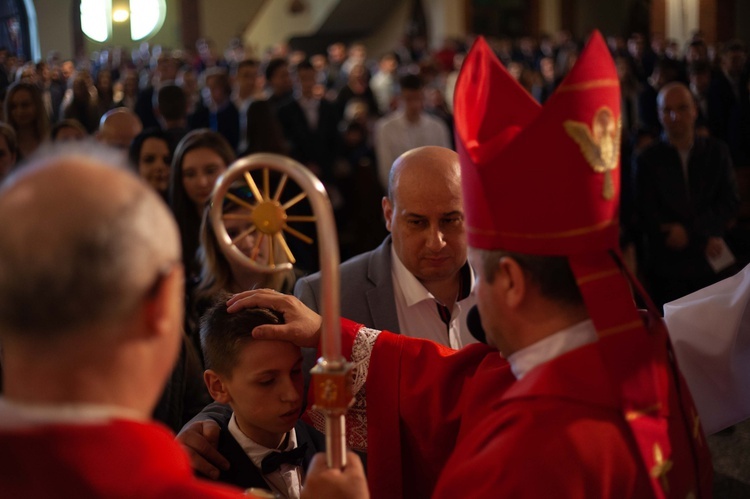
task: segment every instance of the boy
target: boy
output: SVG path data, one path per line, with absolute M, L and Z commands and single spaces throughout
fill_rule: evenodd
M 303 408 L 303 389 L 302 356 L 299 348 L 290 342 L 257 340 L 251 337 L 252 329 L 261 324 L 280 324 L 283 319 L 267 309 L 248 309 L 238 313 L 227 314 L 225 301 L 221 300 L 206 312 L 201 320 L 200 335 L 206 366 L 204 381 L 214 401 L 232 406 L 233 413 L 230 420 L 221 427 L 218 450 L 230 463 L 230 469 L 221 473 L 219 480 L 245 488 L 262 488 L 286 498 L 299 498 L 305 470 L 315 453 L 324 449 L 324 436 L 298 419 Z

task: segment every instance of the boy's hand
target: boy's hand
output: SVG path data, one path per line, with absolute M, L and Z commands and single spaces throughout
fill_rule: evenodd
M 215 480 L 219 478 L 220 470 L 229 470 L 230 464 L 217 450 L 220 432 L 220 426 L 215 421 L 197 421 L 187 426 L 177 435 L 176 439 L 182 446 L 190 458 L 191 467 L 196 471 L 207 477 Z
M 252 332 L 254 339 L 268 339 L 288 341 L 302 347 L 318 348 L 322 320 L 321 316 L 309 309 L 294 296 L 284 294 L 268 289 L 257 289 L 236 294 L 227 302 L 228 312 L 232 313 L 247 308 L 259 307 L 272 309 L 282 314 L 284 318 L 285 324 L 274 325 L 270 324 L 258 326 Z
M 316 499 L 320 498 L 333 499 L 369 499 L 369 492 L 362 464 L 358 456 L 352 452 L 347 452 L 347 465 L 343 470 L 337 469 L 328 469 L 326 462 L 326 457 L 324 453 L 317 453 L 313 459 L 307 472 L 304 486 L 301 495 L 301 499 Z

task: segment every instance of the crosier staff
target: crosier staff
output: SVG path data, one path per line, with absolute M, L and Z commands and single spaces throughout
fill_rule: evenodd
M 330 468 L 343 468 L 346 464 L 345 431 L 345 414 L 353 399 L 351 374 L 352 366 L 341 354 L 339 255 L 337 236 L 332 207 L 326 191 L 320 180 L 301 164 L 284 156 L 273 154 L 254 154 L 236 161 L 218 178 L 211 195 L 210 216 L 219 246 L 228 258 L 253 270 L 268 273 L 290 270 L 296 260 L 284 238 L 285 233 L 311 244 L 312 239 L 291 227 L 292 223 L 314 222 L 318 233 L 321 277 L 322 303 L 322 327 L 321 344 L 322 356 L 311 371 L 315 402 L 314 408 L 324 414 L 326 419 L 326 445 L 327 463 Z M 310 201 L 314 216 L 296 216 L 287 214 L 287 210 L 306 198 Z M 249 227 L 232 240 L 226 229 L 225 220 L 241 220 L 249 222 Z M 253 201 L 243 200 L 229 191 L 229 187 L 238 182 L 245 182 L 253 195 Z M 249 257 L 237 247 L 236 242 L 251 234 L 257 234 L 254 248 Z M 286 201 L 281 200 L 286 183 L 291 178 L 302 189 L 301 193 Z M 226 199 L 246 209 L 246 213 L 223 213 Z M 268 249 L 268 263 L 257 262 L 261 246 L 267 240 Z M 275 262 L 274 247 L 278 245 L 283 251 L 289 261 Z M 282 176 L 272 193 L 270 170 L 281 172 Z M 249 172 L 262 169 L 262 185 L 258 185 Z

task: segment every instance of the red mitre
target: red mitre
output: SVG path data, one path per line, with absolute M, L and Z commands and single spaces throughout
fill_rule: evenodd
M 627 271 L 620 260 L 618 244 L 618 213 L 620 178 L 620 87 L 612 57 L 600 33 L 595 31 L 574 67 L 542 108 L 500 64 L 484 40 L 479 38 L 467 56 L 458 79 L 454 99 L 457 149 L 460 157 L 464 206 L 469 246 L 482 249 L 498 249 L 528 254 L 567 256 L 592 321 L 601 337 L 612 337 L 599 345 L 613 382 L 618 388 L 624 417 L 639 448 L 644 465 L 650 472 L 656 498 L 670 495 L 664 479 L 674 457 L 670 436 L 677 429 L 668 424 L 670 409 L 670 373 L 667 333 L 651 304 L 652 326 L 647 330 L 633 303 L 631 285 L 650 303 L 637 281 Z
M 569 74 L 542 109 L 504 68 L 483 39 L 478 39 L 466 59 L 457 83 L 454 100 L 457 147 L 461 159 L 463 191 L 468 240 L 471 246 L 484 249 L 501 249 L 523 253 L 567 255 L 594 249 L 616 248 L 618 240 L 617 220 L 619 196 L 620 90 L 615 67 L 608 49 L 600 34 L 596 32 Z

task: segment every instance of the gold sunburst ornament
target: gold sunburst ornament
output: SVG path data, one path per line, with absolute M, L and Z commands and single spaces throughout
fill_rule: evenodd
M 595 173 L 604 173 L 604 183 L 602 191 L 602 195 L 605 200 L 610 200 L 614 198 L 615 191 L 612 177 L 612 173 L 617 167 L 620 153 L 621 131 L 621 119 L 615 116 L 611 109 L 605 106 L 600 108 L 594 116 L 591 128 L 585 123 L 570 120 L 564 121 L 563 126 L 567 133 L 579 146 L 584 157 Z
M 287 184 L 289 176 L 284 172 L 272 193 L 269 167 L 258 168 L 262 171 L 262 183 L 260 188 L 249 171 L 243 171 L 233 175 L 234 184 L 243 182 L 252 195 L 251 199 L 242 199 L 226 187 L 219 189 L 221 182 L 217 182 L 217 187 L 212 198 L 212 216 L 217 237 L 221 246 L 225 247 L 232 258 L 249 264 L 259 270 L 269 272 L 289 268 L 297 261 L 284 237 L 284 232 L 309 244 L 313 243 L 312 239 L 289 225 L 298 222 L 316 222 L 316 216 L 298 216 L 290 215 L 286 212 L 308 196 L 303 192 L 286 201 L 282 201 L 282 194 Z M 222 223 L 230 220 L 246 222 L 248 227 L 230 239 Z M 245 255 L 237 248 L 237 243 L 249 235 L 255 235 L 254 244 L 249 256 Z M 227 201 L 243 209 L 242 212 L 222 213 L 222 207 Z M 288 262 L 275 262 L 275 246 L 280 247 Z M 264 265 L 258 262 L 263 244 L 267 245 L 267 261 Z

